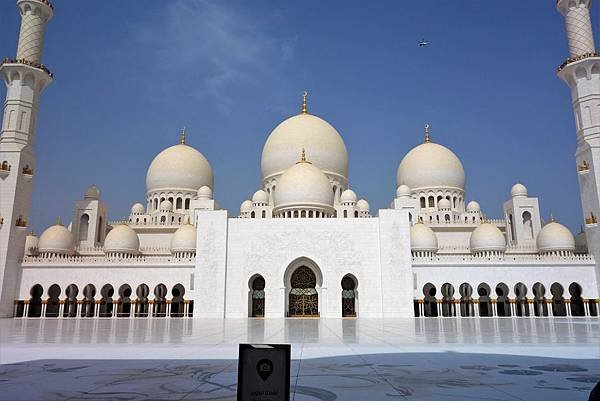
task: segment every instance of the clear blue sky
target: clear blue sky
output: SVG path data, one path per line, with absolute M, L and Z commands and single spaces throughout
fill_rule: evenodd
M 553 1 L 349 1 L 253 2 L 197 1 L 104 1 L 98 2 L 55 0 L 55 16 L 48 26 L 43 61 L 55 74 L 55 81 L 43 95 L 37 130 L 37 166 L 31 224 L 37 233 L 60 217 L 69 222 L 73 204 L 90 184 L 97 184 L 114 220 L 128 213 L 132 203 L 145 200 L 145 175 L 148 164 L 159 151 L 177 142 L 181 126 L 188 126 L 188 143 L 202 152 L 214 167 L 216 200 L 235 215 L 241 203 L 260 186 L 260 152 L 269 132 L 283 119 L 298 112 L 301 90 L 308 89 L 310 110 L 333 124 L 341 132 L 349 152 L 351 188 L 370 202 L 372 211 L 388 206 L 395 192 L 395 171 L 402 157 L 423 139 L 423 123 L 431 123 L 433 140 L 450 148 L 462 159 L 467 175 L 467 198 L 478 200 L 489 217 L 500 217 L 512 183 L 522 181 L 539 200 L 544 219 L 550 214 L 577 231 L 582 219 L 574 157 L 575 133 L 568 89 L 555 75 L 555 69 L 568 55 L 562 17 L 556 12 Z M 14 56 L 20 20 L 13 1 L 0 2 L 0 56 Z M 432 41 L 426 49 L 416 46 L 421 37 Z M 598 30 L 598 6 L 593 7 L 594 28 Z

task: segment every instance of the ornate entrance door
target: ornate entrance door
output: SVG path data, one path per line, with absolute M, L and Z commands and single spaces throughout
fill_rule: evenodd
M 264 317 L 265 299 L 265 294 L 264 290 L 265 286 L 265 279 L 261 276 L 257 276 L 252 282 L 252 317 Z
M 294 271 L 291 278 L 291 289 L 289 295 L 289 311 L 288 315 L 291 317 L 312 317 L 319 316 L 318 307 L 318 294 L 316 290 L 316 277 L 313 271 L 306 266 L 301 266 Z
M 353 279 L 349 276 L 345 276 L 342 280 L 341 284 L 342 286 L 342 317 L 356 317 L 355 302 L 355 284 Z

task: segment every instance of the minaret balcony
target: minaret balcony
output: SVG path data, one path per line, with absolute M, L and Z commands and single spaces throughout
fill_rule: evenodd
M 591 215 L 591 216 L 585 218 L 585 223 L 586 227 L 590 227 L 597 226 L 598 222 L 597 217 L 592 214 Z
M 30 61 L 25 59 L 16 59 L 4 58 L 0 64 L 0 68 L 1 68 L 6 65 L 17 64 L 26 65 L 41 70 L 47 74 L 50 78 L 54 77 L 53 73 L 43 64 L 35 62 Z
M 587 53 L 573 57 L 569 58 L 562 63 L 557 69 L 557 72 L 559 72 L 563 69 L 568 65 L 575 62 L 585 59 L 593 57 L 600 57 L 600 53 L 596 52 L 589 52 L 591 53 Z
M 26 229 L 27 225 L 27 221 L 20 217 L 16 220 L 15 224 L 15 228 L 23 230 Z

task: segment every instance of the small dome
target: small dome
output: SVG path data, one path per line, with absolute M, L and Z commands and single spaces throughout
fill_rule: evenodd
M 350 189 L 345 189 L 342 193 L 340 197 L 340 202 L 343 203 L 356 203 L 357 199 L 357 195 L 354 191 Z
M 39 238 L 32 233 L 26 236 L 25 243 L 25 255 L 30 256 L 34 255 L 38 253 L 39 239 Z
M 163 190 L 180 190 L 194 191 L 203 186 L 213 187 L 213 175 L 211 167 L 206 158 L 199 152 L 195 149 L 185 144 L 179 144 L 170 147 L 160 152 L 152 161 L 147 171 L 146 182 L 147 192 Z
M 115 226 L 106 236 L 104 244 L 104 249 L 105 253 L 118 253 L 137 254 L 139 250 L 139 238 L 136 232 L 125 223 L 122 223 Z
M 480 212 L 481 210 L 480 205 L 478 202 L 474 201 L 470 201 L 467 205 L 466 207 L 466 211 L 469 212 Z
M 437 237 L 434 232 L 431 228 L 421 223 L 418 223 L 411 226 L 410 233 L 411 247 L 411 251 L 432 252 L 437 252 L 438 248 L 438 244 Z
M 413 191 L 421 189 L 435 188 L 464 190 L 465 184 L 465 175 L 463 166 L 460 160 L 452 151 L 445 147 L 436 143 L 426 142 L 414 148 L 404 157 L 399 165 L 397 172 L 397 185 L 407 185 Z
M 159 207 L 159 211 L 162 212 L 169 212 L 173 210 L 173 203 L 168 200 L 164 200 L 160 203 Z
M 44 231 L 40 237 L 38 244 L 40 253 L 55 253 L 64 254 L 71 253 L 74 248 L 74 239 L 72 233 L 60 223 L 55 224 Z
M 286 170 L 281 176 L 278 182 L 277 189 L 273 194 L 274 198 L 274 206 L 278 209 L 289 207 L 302 206 L 309 206 L 327 209 L 332 209 L 334 200 L 334 196 L 330 182 L 326 175 L 317 167 L 309 162 L 301 161 Z
M 574 251 L 575 247 L 575 240 L 573 235 L 570 230 L 563 225 L 552 220 L 552 221 L 543 226 L 538 235 L 536 241 L 539 254 L 540 253 L 544 253 L 558 251 Z
M 511 189 L 511 196 L 514 197 L 527 197 L 528 195 L 528 191 L 526 187 L 522 184 L 520 183 L 516 183 Z
M 359 211 L 364 212 L 369 212 L 370 208 L 370 206 L 368 202 L 366 200 L 362 199 L 356 203 L 356 205 Z
M 588 253 L 588 249 L 586 235 L 584 231 L 582 229 L 575 237 L 575 251 L 578 253 Z
M 258 190 L 253 194 L 252 198 L 252 202 L 255 203 L 268 203 L 269 201 L 269 197 L 267 193 L 263 190 Z
M 301 149 L 305 148 L 313 164 L 325 173 L 347 178 L 348 170 L 348 154 L 343 139 L 333 126 L 324 120 L 311 114 L 306 113 L 293 116 L 283 121 L 272 131 L 265 144 L 262 152 L 261 167 L 263 179 L 282 173 L 297 162 Z
M 470 241 L 470 249 L 472 253 L 484 252 L 488 251 L 503 252 L 506 250 L 506 240 L 503 234 L 495 225 L 488 223 L 483 223 L 476 228 L 471 234 Z
M 134 215 L 140 215 L 145 213 L 145 208 L 143 204 L 139 203 L 136 203 L 132 206 L 131 210 L 131 214 Z
M 410 197 L 411 193 L 411 188 L 406 185 L 403 184 L 403 185 L 398 186 L 396 192 L 396 196 L 397 198 L 406 197 Z
M 100 196 L 100 192 L 98 188 L 94 185 L 92 185 L 86 190 L 84 195 L 84 199 L 89 200 L 98 200 Z
M 250 200 L 246 200 L 241 204 L 240 209 L 240 213 L 250 212 L 252 209 L 252 201 Z
M 212 189 L 208 186 L 205 185 L 205 186 L 200 187 L 197 192 L 197 198 L 200 199 L 212 199 L 213 197 L 213 193 Z
M 441 210 L 447 210 L 451 209 L 451 204 L 449 200 L 445 198 L 442 198 L 438 203 L 438 209 Z
M 174 233 L 171 240 L 171 250 L 173 253 L 178 252 L 194 252 L 196 249 L 196 244 L 197 230 L 192 224 L 186 223 L 178 229 Z

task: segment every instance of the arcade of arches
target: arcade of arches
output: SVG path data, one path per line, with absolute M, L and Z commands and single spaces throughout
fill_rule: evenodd
M 462 283 L 459 287 L 457 295 L 453 284 L 445 283 L 440 287 L 441 297 L 437 296 L 438 290 L 432 283 L 425 284 L 422 289 L 424 297 L 414 301 L 414 307 L 415 317 L 452 317 L 456 316 L 469 317 L 477 316 L 482 317 L 508 317 L 512 316 L 519 317 L 535 316 L 539 317 L 550 316 L 599 316 L 599 300 L 582 298 L 582 286 L 576 282 L 570 283 L 567 295 L 562 285 L 556 282 L 552 284 L 548 295 L 544 285 L 538 282 L 534 284 L 530 294 L 525 283 L 518 282 L 513 288 L 514 298 L 509 297 L 510 291 L 508 286 L 504 283 L 498 283 L 493 290 L 495 297 L 493 297 L 492 288 L 486 283 L 480 283 L 475 290 L 469 283 Z

